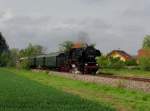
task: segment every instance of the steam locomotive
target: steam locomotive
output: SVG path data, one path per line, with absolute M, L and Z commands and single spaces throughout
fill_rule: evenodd
M 30 65 L 31 68 L 47 68 L 53 70 L 55 70 L 63 72 L 70 72 L 86 74 L 87 73 L 93 74 L 97 72 L 98 68 L 98 64 L 96 62 L 96 58 L 97 56 L 101 56 L 101 52 L 93 47 L 94 46 L 88 46 L 84 47 L 73 47 L 67 52 L 63 52 L 51 53 L 46 55 L 42 55 L 33 57 L 28 57 L 28 58 Z

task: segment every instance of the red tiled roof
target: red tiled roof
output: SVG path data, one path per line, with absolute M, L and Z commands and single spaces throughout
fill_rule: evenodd
M 138 52 L 138 57 L 150 57 L 150 49 L 140 49 Z

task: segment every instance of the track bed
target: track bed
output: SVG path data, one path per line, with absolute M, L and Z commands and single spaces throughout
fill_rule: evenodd
M 150 82 L 150 78 L 137 77 L 133 77 L 123 76 L 118 76 L 112 75 L 108 74 L 110 75 L 103 73 L 102 74 L 97 76 L 102 77 L 103 77 L 117 79 L 123 79 L 128 80 L 139 81 L 146 82 Z
M 149 79 L 143 78 L 136 78 L 128 77 L 112 76 L 106 76 L 100 75 L 102 76 L 85 75 L 76 74 L 57 72 L 50 71 L 49 74 L 53 74 L 61 76 L 65 76 L 65 77 L 77 80 L 85 81 L 95 83 L 101 84 L 105 84 L 110 85 L 115 87 L 124 88 L 136 90 L 147 92 L 150 92 L 150 83 Z

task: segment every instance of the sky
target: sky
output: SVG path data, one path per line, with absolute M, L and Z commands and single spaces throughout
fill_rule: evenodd
M 30 43 L 35 44 L 39 44 L 47 48 L 47 52 L 53 52 L 57 51 L 60 43 L 67 40 L 78 41 L 81 39 L 87 41 L 89 44 L 92 43 L 96 44 L 96 47 L 102 51 L 103 53 L 107 53 L 115 49 L 119 49 L 124 50 L 129 53 L 135 55 L 142 46 L 142 42 L 144 38 L 144 36 L 150 34 L 150 0 L 0 0 L 0 30 L 6 39 L 11 49 L 12 48 L 24 48 Z

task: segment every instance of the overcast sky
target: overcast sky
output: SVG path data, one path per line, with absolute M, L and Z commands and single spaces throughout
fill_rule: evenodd
M 27 46 L 29 42 L 34 44 L 38 44 L 42 45 L 48 49 L 48 51 L 56 51 L 59 44 L 63 41 L 68 40 L 72 40 L 76 41 L 83 38 L 90 43 L 96 43 L 97 47 L 103 52 L 106 53 L 114 49 L 121 49 L 126 51 L 131 54 L 136 54 L 138 49 L 141 48 L 143 38 L 146 34 L 150 34 L 150 0 L 0 0 L 0 31 L 2 32 L 11 48 L 23 48 Z

